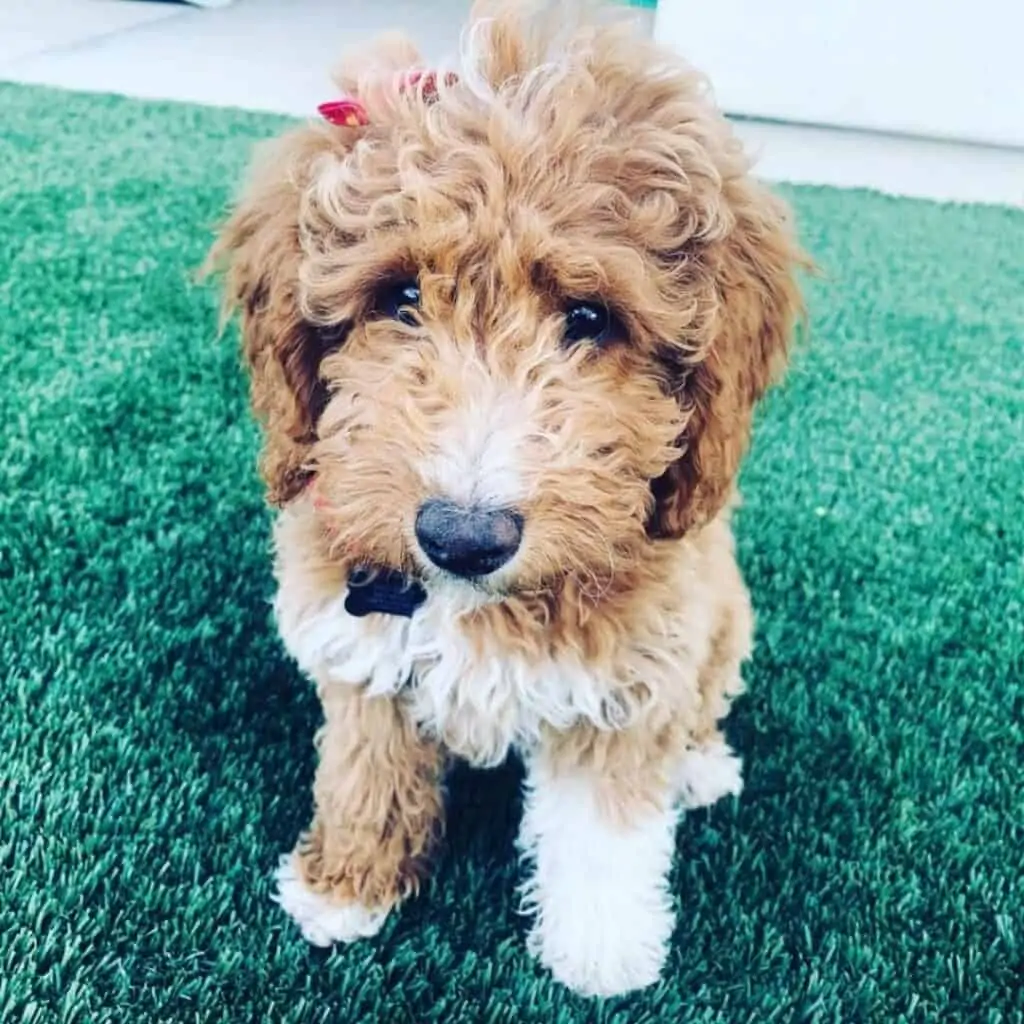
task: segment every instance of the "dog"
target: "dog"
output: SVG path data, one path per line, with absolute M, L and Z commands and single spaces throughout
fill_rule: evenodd
M 533 920 L 527 946 L 558 980 L 581 994 L 604 997 L 646 987 L 660 977 L 675 922 L 668 877 L 680 813 L 741 791 L 741 764 L 720 731 L 752 647 L 752 607 L 736 561 L 730 518 L 755 406 L 783 369 L 802 308 L 797 273 L 804 263 L 787 208 L 751 176 L 749 162 L 698 73 L 609 12 L 511 6 L 501 1 L 472 11 L 456 66 L 429 70 L 406 39 L 390 36 L 344 65 L 335 78 L 341 95 L 262 154 L 223 225 L 211 257 L 222 270 L 226 307 L 239 313 L 253 406 L 266 438 L 260 465 L 274 514 L 275 618 L 285 648 L 317 687 L 323 709 L 312 823 L 277 869 L 277 899 L 312 944 L 325 945 L 371 936 L 425 878 L 443 831 L 445 770 L 454 759 L 489 767 L 516 753 L 525 765 L 522 899 Z

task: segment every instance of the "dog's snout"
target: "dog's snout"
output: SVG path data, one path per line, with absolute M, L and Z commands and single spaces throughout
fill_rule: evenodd
M 416 516 L 415 533 L 422 550 L 435 565 L 455 575 L 467 578 L 481 577 L 493 572 L 510 560 L 521 545 L 523 526 L 522 516 L 510 509 L 460 505 L 443 499 L 430 499 L 421 506 Z

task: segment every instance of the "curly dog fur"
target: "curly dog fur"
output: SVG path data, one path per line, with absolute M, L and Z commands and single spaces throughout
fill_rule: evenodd
M 392 37 L 343 67 L 336 81 L 367 110 L 367 126 L 303 125 L 265 152 L 216 245 L 230 307 L 240 310 L 254 406 L 265 427 L 264 474 L 276 517 L 277 618 L 283 642 L 319 689 L 324 708 L 313 823 L 279 869 L 279 900 L 315 943 L 370 935 L 423 878 L 443 826 L 442 774 L 450 757 L 492 766 L 516 750 L 528 768 L 521 845 L 529 874 L 522 895 L 535 920 L 528 945 L 559 979 L 584 994 L 607 995 L 645 986 L 659 977 L 674 921 L 667 879 L 679 812 L 740 790 L 739 763 L 718 731 L 751 647 L 752 611 L 734 556 L 729 511 L 755 405 L 782 368 L 800 301 L 793 273 L 802 262 L 783 206 L 751 178 L 747 160 L 696 72 L 613 18 L 498 5 L 473 11 L 455 76 L 437 75 L 437 92 L 395 86 L 396 76 L 421 64 L 410 42 Z M 438 568 L 417 540 L 417 510 L 438 497 L 462 506 L 514 508 L 523 523 L 520 547 L 505 565 L 469 580 Z M 352 570 L 367 566 L 398 570 L 423 584 L 427 600 L 410 616 L 348 614 L 344 602 Z M 600 337 L 567 336 L 567 311 L 581 301 L 606 312 Z M 400 282 L 417 287 L 399 315 L 380 298 Z

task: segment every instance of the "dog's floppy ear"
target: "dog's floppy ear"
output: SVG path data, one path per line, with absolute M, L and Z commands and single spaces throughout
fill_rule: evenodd
M 324 149 L 323 137 L 303 128 L 272 143 L 258 156 L 253 171 L 208 258 L 207 266 L 223 270 L 225 314 L 240 313 L 244 357 L 249 367 L 252 404 L 266 431 L 261 466 L 271 504 L 282 505 L 302 490 L 309 475 L 303 467 L 315 437 L 315 427 L 325 396 L 319 377 L 320 339 L 303 318 L 298 291 L 302 252 L 299 229 L 301 190 L 315 149 Z
M 676 386 L 679 399 L 689 417 L 681 442 L 682 455 L 654 485 L 654 509 L 649 528 L 654 537 L 677 537 L 712 518 L 729 500 L 739 465 L 748 443 L 754 406 L 785 365 L 791 334 L 803 308 L 794 272 L 808 263 L 791 236 L 786 206 L 745 174 L 724 183 L 723 197 L 734 225 L 724 238 L 709 245 L 703 256 L 711 272 L 710 301 L 713 311 L 709 347 L 696 365 L 680 367 Z
M 244 354 L 250 370 L 252 406 L 265 427 L 265 443 L 261 465 L 271 504 L 282 505 L 300 493 L 309 479 L 308 456 L 316 438 L 316 425 L 328 397 L 320 376 L 320 360 L 339 340 L 310 325 L 304 315 L 300 285 L 304 256 L 303 238 L 329 233 L 329 214 L 320 209 L 311 219 L 308 202 L 320 167 L 343 160 L 361 135 L 361 129 L 320 124 L 300 127 L 266 145 L 256 159 L 249 179 L 208 258 L 206 268 L 223 270 L 225 313 L 240 313 Z M 398 94 L 394 76 L 419 64 L 415 48 L 401 36 L 389 36 L 345 59 L 333 77 L 343 99 L 355 101 L 378 134 L 390 124 Z M 321 208 L 332 204 L 329 189 L 318 201 Z

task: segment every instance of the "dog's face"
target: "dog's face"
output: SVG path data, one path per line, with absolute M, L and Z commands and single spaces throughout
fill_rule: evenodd
M 699 526 L 726 502 L 749 431 L 751 410 L 780 363 L 799 302 L 791 274 L 798 258 L 777 205 L 751 181 L 724 122 L 705 101 L 697 78 L 643 42 L 614 29 L 583 30 L 548 63 L 533 32 L 510 16 L 480 21 L 462 75 L 433 98 L 391 85 L 391 72 L 416 60 L 401 44 L 384 48 L 372 76 L 343 81 L 358 88 L 371 122 L 366 128 L 305 127 L 284 142 L 240 203 L 221 242 L 230 259 L 230 297 L 241 306 L 256 406 L 267 422 L 265 470 L 274 502 L 292 501 L 315 475 L 316 501 L 329 521 L 339 559 L 465 579 L 484 592 L 535 591 L 566 577 L 599 590 L 630 569 L 653 542 Z

